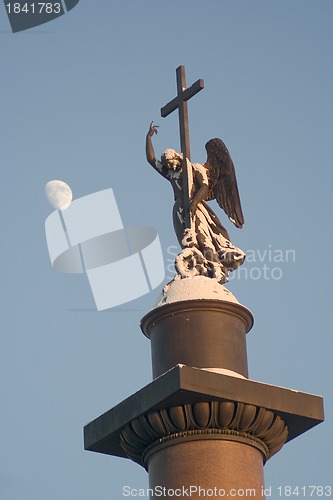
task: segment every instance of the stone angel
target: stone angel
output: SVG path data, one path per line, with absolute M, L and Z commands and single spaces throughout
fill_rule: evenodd
M 154 169 L 171 183 L 174 193 L 173 223 L 176 235 L 182 250 L 176 259 L 175 265 L 179 276 L 185 278 L 200 275 L 217 279 L 220 284 L 225 283 L 228 279 L 228 273 L 238 268 L 245 260 L 245 253 L 230 242 L 229 234 L 206 201 L 215 199 L 219 205 L 236 227 L 242 228 L 244 221 L 238 189 L 234 166 L 227 148 L 221 139 L 212 139 L 206 143 L 207 159 L 206 164 L 192 163 L 188 169 L 189 175 L 188 183 L 190 199 L 185 201 L 183 196 L 182 169 L 183 161 L 182 154 L 178 153 L 172 149 L 165 150 L 161 157 L 161 161 L 156 159 L 152 141 L 152 136 L 158 132 L 157 127 L 151 122 L 146 138 L 146 156 L 149 163 Z M 185 203 L 189 203 L 190 219 L 190 227 L 186 229 L 184 215 Z

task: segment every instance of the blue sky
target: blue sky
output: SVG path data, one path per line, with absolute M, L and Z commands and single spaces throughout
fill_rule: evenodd
M 189 84 L 202 77 L 206 88 L 189 103 L 192 160 L 203 163 L 205 141 L 220 136 L 228 146 L 236 167 L 245 220 L 241 232 L 228 223 L 222 211 L 216 211 L 229 230 L 232 241 L 255 258 L 245 265 L 249 275 L 230 280 L 229 288 L 255 315 L 255 326 L 248 336 L 249 371 L 252 379 L 325 396 L 326 422 L 288 444 L 265 467 L 266 486 L 273 486 L 273 498 L 279 498 L 277 486 L 332 485 L 332 323 L 331 319 L 332 277 L 330 253 L 332 244 L 332 41 L 333 6 L 331 0 L 281 2 L 269 0 L 145 1 L 81 0 L 72 11 L 49 24 L 13 35 L 2 3 L 0 7 L 1 107 L 1 200 L 3 308 L 0 359 L 1 408 L 0 497 L 6 500 L 74 500 L 122 498 L 122 487 L 147 488 L 147 473 L 131 461 L 83 451 L 82 426 L 151 381 L 149 341 L 140 333 L 139 320 L 154 304 L 158 290 L 121 307 L 97 314 L 86 278 L 82 276 L 58 274 L 51 269 L 45 240 L 44 221 L 51 211 L 43 193 L 45 183 L 58 178 L 70 184 L 75 199 L 112 186 L 125 224 L 151 226 L 159 232 L 167 267 L 171 264 L 176 243 L 171 220 L 172 198 L 171 187 L 146 164 L 144 149 L 145 134 L 151 119 L 161 126 L 154 140 L 156 151 L 179 146 L 177 115 L 162 119 L 158 110 L 176 94 L 175 68 L 184 63 Z M 273 253 L 290 251 L 295 258 L 276 263 Z M 280 269 L 278 280 L 276 271 L 263 275 L 263 266 Z

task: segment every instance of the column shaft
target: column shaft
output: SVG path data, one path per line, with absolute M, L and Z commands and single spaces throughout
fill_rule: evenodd
M 150 456 L 148 461 L 149 485 L 153 492 L 165 488 L 166 498 L 176 498 L 175 494 L 182 493 L 180 498 L 186 498 L 187 493 L 191 492 L 191 498 L 214 498 L 231 497 L 236 499 L 249 497 L 262 500 L 264 499 L 263 491 L 264 487 L 263 464 L 263 457 L 259 450 L 251 446 L 234 441 L 220 440 L 199 440 L 195 441 L 184 442 L 158 450 Z M 155 498 L 151 493 L 151 498 Z

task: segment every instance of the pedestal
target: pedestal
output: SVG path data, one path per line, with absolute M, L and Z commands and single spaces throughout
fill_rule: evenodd
M 154 379 L 179 363 L 200 368 L 223 369 L 233 371 L 246 377 L 248 376 L 248 369 L 246 345 L 246 335 L 253 325 L 253 317 L 250 311 L 242 305 L 236 303 L 218 300 L 206 300 L 190 300 L 168 304 L 153 310 L 142 319 L 141 326 L 143 332 L 151 341 L 153 375 Z
M 141 326 L 144 333 L 151 341 L 153 375 L 154 381 L 85 427 L 85 449 L 128 458 L 145 467 L 149 474 L 149 483 L 154 499 L 157 491 L 164 498 L 180 497 L 207 498 L 226 492 L 223 496 L 264 498 L 263 466 L 284 444 L 323 421 L 323 403 L 321 397 L 249 380 L 246 350 L 246 336 L 253 324 L 252 314 L 233 297 L 229 298 L 225 291 L 219 295 L 224 298 L 214 299 L 215 289 L 210 298 L 202 299 L 188 297 L 184 300 L 173 300 L 154 309 L 143 318 Z

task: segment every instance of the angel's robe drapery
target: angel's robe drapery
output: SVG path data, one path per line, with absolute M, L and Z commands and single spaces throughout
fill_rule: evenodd
M 175 231 L 183 250 L 176 259 L 176 269 L 183 278 L 196 275 L 203 275 L 217 279 L 221 282 L 227 282 L 228 271 L 237 269 L 244 261 L 245 255 L 243 251 L 233 245 L 230 241 L 228 233 L 214 212 L 205 201 L 198 203 L 195 214 L 191 219 L 191 228 L 184 231 L 184 222 L 183 218 L 184 208 L 184 201 L 182 197 L 178 197 L 175 203 L 173 216 Z M 203 184 L 210 186 L 206 168 L 200 164 L 194 162 L 189 170 L 189 189 L 191 200 L 200 187 L 196 179 L 196 173 L 200 174 Z M 158 170 L 174 185 L 182 192 L 181 171 L 167 170 L 160 162 L 156 162 Z

